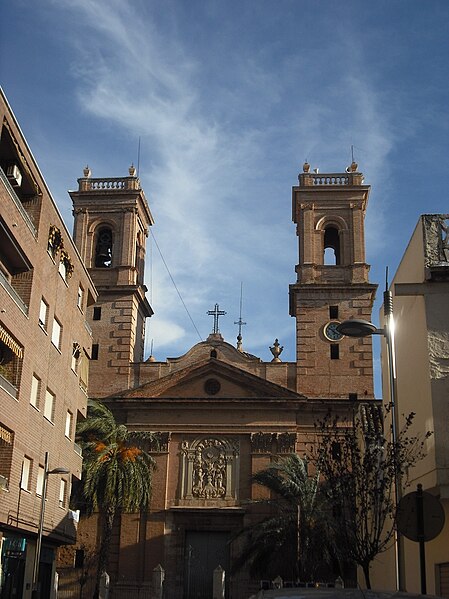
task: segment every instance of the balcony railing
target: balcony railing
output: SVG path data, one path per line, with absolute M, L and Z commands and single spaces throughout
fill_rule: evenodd
M 35 237 L 37 233 L 36 228 L 30 217 L 25 209 L 22 204 L 14 189 L 11 185 L 3 170 L 0 167 L 0 178 L 9 194 L 12 200 L 21 214 L 28 227 Z
M 74 446 L 74 450 L 76 454 L 82 457 L 82 448 L 76 443 L 74 443 L 73 446 Z
M 307 172 L 308 173 L 300 173 L 299 178 L 298 176 L 300 186 L 307 186 L 311 187 L 318 186 L 357 186 L 363 184 L 363 174 L 358 172 L 338 173 L 323 173 L 323 174 Z
M 28 314 L 28 307 L 23 301 L 19 295 L 2 272 L 0 269 L 0 284 L 6 291 L 19 307 L 24 313 L 24 314 Z
M 86 330 L 89 334 L 91 337 L 92 335 L 92 329 L 87 321 L 85 320 L 84 322 L 84 326 Z
M 0 374 L 0 387 L 2 388 L 9 393 L 12 397 L 17 398 L 17 394 L 18 390 L 13 384 Z
M 86 177 L 78 179 L 80 191 L 113 191 L 136 190 L 140 190 L 140 182 L 138 178 L 133 176 L 128 177 L 100 179 L 101 178 L 94 178 Z

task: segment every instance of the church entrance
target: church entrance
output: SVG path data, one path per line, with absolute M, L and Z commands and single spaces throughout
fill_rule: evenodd
M 230 533 L 218 531 L 186 531 L 185 544 L 184 599 L 210 599 L 213 595 L 213 572 L 219 565 L 225 570 L 226 576 L 226 597 L 228 597 L 229 555 L 229 545 Z

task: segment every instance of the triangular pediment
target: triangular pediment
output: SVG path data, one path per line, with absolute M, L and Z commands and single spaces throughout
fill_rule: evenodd
M 210 358 L 205 361 L 176 371 L 168 375 L 131 390 L 126 391 L 120 394 L 120 398 L 136 399 L 141 398 L 201 398 L 218 399 L 237 398 L 248 399 L 252 398 L 283 399 L 305 399 L 305 397 L 289 389 L 229 364 L 215 359 Z

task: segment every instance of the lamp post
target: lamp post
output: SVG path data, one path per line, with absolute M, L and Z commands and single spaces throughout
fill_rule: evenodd
M 385 338 L 386 342 L 388 361 L 389 382 L 392 429 L 392 441 L 395 452 L 398 438 L 397 383 L 396 370 L 394 324 L 393 309 L 393 300 L 391 291 L 387 290 L 383 293 L 384 305 L 384 315 L 385 321 L 384 328 L 380 329 L 370 322 L 365 320 L 357 319 L 348 320 L 341 323 L 337 326 L 337 330 L 342 334 L 349 337 L 358 338 L 374 335 L 381 335 Z M 397 590 L 405 590 L 403 541 L 399 532 L 396 527 L 394 536 L 396 580 L 396 586 Z M 397 465 L 395 465 L 394 488 L 396 509 L 402 496 L 401 479 L 400 471 L 398 471 Z
M 43 480 L 41 502 L 41 505 L 39 521 L 38 533 L 34 563 L 32 585 L 32 599 L 38 599 L 40 596 L 40 590 L 38 582 L 41 551 L 42 543 L 45 509 L 45 504 L 48 476 L 52 474 L 69 474 L 70 470 L 64 467 L 58 467 L 48 471 L 48 451 L 45 455 Z

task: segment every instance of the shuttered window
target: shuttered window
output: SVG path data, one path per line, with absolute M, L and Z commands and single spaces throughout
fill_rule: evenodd
M 54 394 L 47 389 L 46 392 L 45 398 L 44 415 L 48 420 L 52 422 L 53 420 L 54 412 L 54 408 L 55 398 Z
M 438 596 L 442 597 L 449 598 L 449 562 L 444 563 L 437 565 L 439 582 Z

